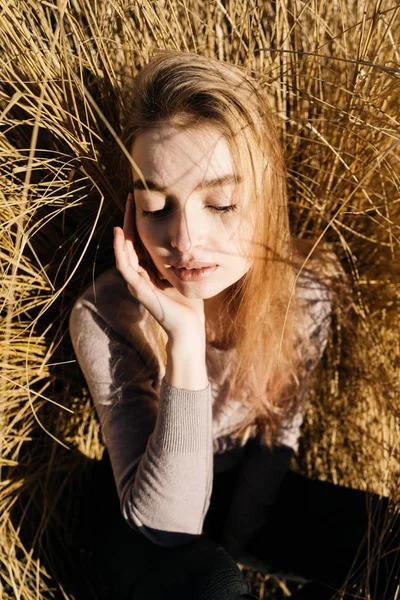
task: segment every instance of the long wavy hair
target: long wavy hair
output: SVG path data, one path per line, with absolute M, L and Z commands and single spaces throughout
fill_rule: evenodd
M 267 96 L 256 80 L 239 68 L 189 52 L 157 50 L 147 65 L 135 76 L 125 108 L 122 142 L 129 154 L 138 133 L 173 120 L 183 127 L 195 127 L 207 124 L 217 129 L 228 142 L 235 167 L 244 177 L 241 201 L 243 213 L 250 216 L 255 228 L 251 248 L 251 268 L 241 279 L 230 287 L 223 307 L 226 326 L 222 345 L 233 346 L 229 395 L 249 407 L 248 417 L 233 436 L 245 438 L 254 427 L 265 445 L 274 446 L 283 420 L 289 419 L 300 409 L 301 395 L 302 344 L 307 342 L 301 327 L 302 309 L 296 294 L 296 278 L 310 247 L 310 242 L 294 239 L 290 233 L 285 163 Z M 328 282 L 335 270 L 335 259 L 331 252 L 322 258 L 323 250 L 318 249 L 307 263 L 307 267 Z M 135 247 L 141 265 L 147 269 L 153 282 L 162 289 L 171 285 L 160 277 L 135 228 Z M 158 351 L 165 365 L 167 334 L 152 316 L 150 321 Z M 124 156 L 123 167 L 129 188 L 132 184 L 132 163 Z

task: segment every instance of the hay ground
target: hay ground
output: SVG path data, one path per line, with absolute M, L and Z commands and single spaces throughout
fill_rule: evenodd
M 0 162 L 1 368 L 0 599 L 79 598 L 79 579 L 87 600 L 101 597 L 85 571 L 84 522 L 92 471 L 103 452 L 98 423 L 82 376 L 75 361 L 67 331 L 68 314 L 75 299 L 94 277 L 113 264 L 111 234 L 113 225 L 121 223 L 123 197 L 116 177 L 113 148 L 120 129 L 120 110 L 131 79 L 156 47 L 191 50 L 242 66 L 255 75 L 267 89 L 278 118 L 287 159 L 293 232 L 300 237 L 319 236 L 319 243 L 333 247 L 352 283 L 353 297 L 349 322 L 336 310 L 331 338 L 314 388 L 310 393 L 297 469 L 310 476 L 389 496 L 397 504 L 399 500 L 399 226 L 400 222 L 399 149 L 400 5 L 397 0 L 304 0 L 210 0 L 110 1 L 84 0 L 8 0 L 0 8 L 1 79 L 0 86 Z M 288 598 L 292 585 L 251 571 L 247 572 L 261 598 Z M 359 597 L 371 598 L 365 589 Z

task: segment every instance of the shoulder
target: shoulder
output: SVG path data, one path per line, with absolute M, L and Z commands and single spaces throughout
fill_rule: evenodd
M 328 343 L 332 326 L 332 315 L 340 294 L 338 296 L 338 286 L 342 284 L 346 277 L 340 263 L 332 251 L 324 249 L 316 254 L 313 258 L 307 261 L 300 260 L 296 266 L 298 274 L 296 284 L 296 292 L 298 323 L 298 331 L 301 354 L 301 364 L 305 371 L 304 376 L 315 368 L 320 360 Z
M 98 277 L 77 299 L 70 314 L 70 330 L 72 334 L 79 332 L 82 328 L 89 329 L 91 322 L 95 328 L 101 322 L 104 329 L 109 329 L 123 337 L 128 338 L 134 336 L 135 331 L 142 328 L 143 321 L 145 317 L 145 308 L 130 293 L 124 280 L 117 270 L 113 268 L 108 270 Z
M 297 252 L 295 265 L 297 273 L 296 288 L 296 297 L 301 317 L 301 324 L 306 333 L 316 337 L 329 327 L 332 311 L 337 304 L 341 304 L 341 309 L 347 309 L 351 299 L 351 292 L 349 280 L 335 253 L 329 248 L 323 247 L 313 254 L 311 258 L 307 258 L 307 245 Z
M 299 324 L 304 333 L 309 337 L 316 335 L 320 331 L 324 324 L 327 325 L 331 315 L 332 310 L 333 296 L 332 291 L 328 283 L 319 277 L 315 271 L 305 268 L 299 274 L 296 286 L 296 295 L 298 306 L 300 323 Z

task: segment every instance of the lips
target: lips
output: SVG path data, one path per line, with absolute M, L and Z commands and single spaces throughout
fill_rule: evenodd
M 215 263 L 211 263 L 200 261 L 180 261 L 173 265 L 171 265 L 178 269 L 189 269 L 187 270 L 195 269 L 199 269 L 216 266 Z
M 217 271 L 218 267 L 217 265 L 213 265 L 206 267 L 189 269 L 183 268 L 177 268 L 172 266 L 172 270 L 177 277 L 181 280 L 187 282 L 192 282 L 201 281 L 210 277 Z
M 207 268 L 213 265 L 206 265 L 208 266 L 200 267 L 176 267 L 174 268 L 179 268 L 181 270 L 201 270 L 203 268 Z

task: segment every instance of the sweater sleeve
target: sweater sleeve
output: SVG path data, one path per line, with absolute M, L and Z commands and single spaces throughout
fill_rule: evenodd
M 77 359 L 85 377 L 100 421 L 104 441 L 108 451 L 123 515 L 129 525 L 138 530 L 159 546 L 174 546 L 187 543 L 202 532 L 203 523 L 209 504 L 212 487 L 212 413 L 210 384 L 205 389 L 196 391 L 181 389 L 170 385 L 162 378 L 159 391 L 148 363 L 135 348 L 108 323 L 115 308 L 103 318 L 94 302 L 84 296 L 76 302 L 70 317 L 70 332 Z

